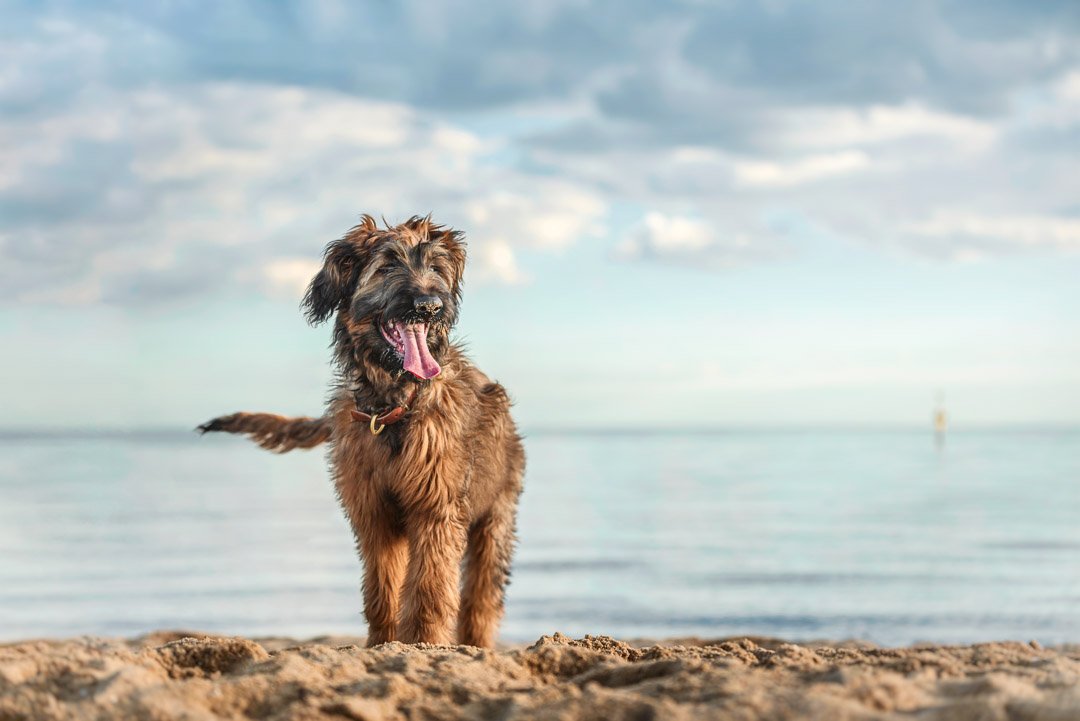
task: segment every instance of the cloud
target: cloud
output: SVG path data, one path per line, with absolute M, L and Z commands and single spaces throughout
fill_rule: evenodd
M 772 187 L 793 186 L 838 175 L 851 173 L 866 168 L 870 161 L 865 153 L 853 149 L 836 153 L 815 155 L 784 163 L 769 161 L 746 161 L 735 164 L 734 171 L 737 184 L 752 187 Z
M 262 280 L 268 291 L 273 295 L 290 299 L 300 298 L 311 280 L 321 267 L 320 260 L 309 257 L 284 257 L 274 259 L 265 263 L 259 270 L 257 277 Z
M 536 178 L 518 191 L 497 188 L 468 202 L 464 208 L 471 227 L 479 228 L 486 236 L 497 237 L 508 245 L 514 243 L 542 249 L 564 249 L 584 236 L 601 232 L 603 227 L 600 222 L 607 208 L 597 195 L 565 182 Z
M 771 247 L 759 242 L 747 233 L 734 231 L 713 225 L 701 218 L 650 212 L 627 235 L 616 248 L 615 257 L 625 260 L 652 260 L 709 269 L 725 268 L 779 256 L 782 252 L 778 244 Z
M 1077 198 L 1076 152 L 1080 152 L 1080 11 L 1075 1 L 856 3 L 835 0 L 665 4 L 566 0 L 532 8 L 488 2 L 463 13 L 450 2 L 267 4 L 240 0 L 228 3 L 10 5 L 3 10 L 0 74 L 0 296 L 12 300 L 136 303 L 239 288 L 278 293 L 295 286 L 291 261 L 312 256 L 364 210 L 399 218 L 432 209 L 438 219 L 469 230 L 475 278 L 499 282 L 527 281 L 522 252 L 564 253 L 581 242 L 621 243 L 617 256 L 718 267 L 784 256 L 784 235 L 761 219 L 785 212 L 859 242 L 945 259 L 964 253 L 1075 252 L 1069 224 Z M 608 237 L 608 217 L 616 206 L 641 221 L 625 238 Z M 1005 219 L 995 233 L 971 219 Z
M 970 224 L 955 223 L 931 233 L 921 223 L 938 215 L 1041 219 L 1024 223 L 1030 230 L 991 234 L 980 229 L 979 255 L 1077 252 L 1054 228 L 1070 226 L 1080 188 L 1075 166 L 1080 144 L 1080 104 L 1074 97 L 1073 72 L 1027 89 L 1022 98 L 995 117 L 939 111 L 909 101 L 897 105 L 839 106 L 778 106 L 749 110 L 759 129 L 726 135 L 723 130 L 755 124 L 729 119 L 716 136 L 685 144 L 680 133 L 668 144 L 616 125 L 613 132 L 630 134 L 616 142 L 561 145 L 544 136 L 532 146 L 533 156 L 561 175 L 632 200 L 646 212 L 703 217 L 752 250 L 759 245 L 761 253 L 743 252 L 739 258 L 775 258 L 776 235 L 757 219 L 779 212 L 803 216 L 812 224 L 859 244 L 940 259 L 971 257 L 974 237 Z M 673 260 L 672 254 L 659 252 L 643 229 L 626 246 L 636 258 Z
M 453 2 L 416 0 L 388 5 L 373 4 L 280 2 L 270 8 L 255 0 L 237 0 L 226 5 L 202 2 L 116 6 L 66 2 L 41 10 L 30 4 L 4 11 L 16 42 L 13 54 L 26 96 L 42 99 L 58 92 L 64 81 L 72 91 L 102 78 L 117 88 L 225 82 L 302 86 L 440 110 L 483 110 L 533 102 L 592 98 L 608 120 L 628 120 L 648 127 L 647 135 L 668 141 L 743 127 L 756 110 L 787 106 L 893 106 L 913 102 L 932 109 L 969 115 L 989 115 L 1007 107 L 1015 91 L 1053 79 L 1077 64 L 1080 14 L 1069 0 L 1037 3 L 915 0 L 904 4 L 782 0 L 667 4 L 602 0 L 561 0 L 536 8 L 481 1 L 464 14 Z M 44 75 L 36 69 L 65 70 Z
M 484 245 L 478 252 L 473 254 L 474 263 L 470 271 L 470 277 L 485 280 L 495 279 L 508 284 L 519 284 L 527 281 L 528 277 L 519 268 L 513 249 L 505 241 L 498 241 Z
M 894 105 L 874 105 L 864 108 L 852 108 L 840 106 L 803 108 L 782 111 L 769 123 L 776 145 L 802 149 L 815 148 L 859 147 L 899 141 L 913 138 L 927 140 L 938 139 L 976 149 L 984 148 L 995 140 L 996 132 L 993 124 L 984 120 L 932 110 L 917 104 Z
M 416 1 L 388 4 L 282 2 L 270 7 L 256 0 L 238 0 L 227 5 L 205 2 L 113 6 L 63 2 L 41 11 L 30 5 L 5 11 L 17 36 L 48 38 L 48 25 L 60 23 L 108 39 L 95 55 L 94 73 L 108 78 L 113 87 L 132 88 L 152 84 L 181 85 L 217 82 L 294 85 L 404 103 L 424 109 L 457 110 L 495 107 L 542 96 L 563 96 L 566 88 L 582 81 L 581 67 L 596 67 L 598 59 L 610 55 L 612 65 L 632 57 L 634 49 L 625 47 L 621 31 L 587 2 L 547 2 L 542 10 L 491 2 L 471 6 L 467 14 L 453 3 Z M 648 4 L 637 2 L 638 15 L 649 17 Z M 616 8 L 618 17 L 632 8 L 629 3 Z
M 943 211 L 906 229 L 916 237 L 930 241 L 932 247 L 940 248 L 942 239 L 950 241 L 948 248 L 954 258 L 969 260 L 1011 249 L 1019 250 L 1037 248 L 1071 251 L 1080 251 L 1080 218 L 1070 217 L 984 215 L 951 211 Z
M 325 242 L 340 235 L 362 210 L 382 214 L 391 220 L 434 210 L 437 220 L 467 229 L 477 278 L 519 283 L 524 277 L 515 264 L 514 248 L 561 249 L 601 227 L 607 204 L 595 193 L 559 178 L 532 178 L 512 168 L 485 161 L 499 146 L 399 103 L 364 100 L 334 92 L 301 88 L 226 83 L 189 87 L 180 92 L 110 90 L 91 95 L 43 123 L 18 117 L 0 120 L 0 130 L 19 150 L 5 157 L 0 176 L 14 179 L 0 193 L 0 209 L 4 210 L 3 254 L 12 261 L 0 268 L 3 292 L 10 298 L 43 302 L 151 302 L 190 293 L 249 286 L 277 294 L 298 288 L 303 258 L 317 258 Z

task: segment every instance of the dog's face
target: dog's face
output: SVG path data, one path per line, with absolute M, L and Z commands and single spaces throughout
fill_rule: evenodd
M 326 248 L 324 265 L 309 286 L 303 302 L 308 319 L 314 324 L 325 320 L 336 311 L 335 342 L 339 362 L 377 365 L 394 376 L 407 373 L 418 379 L 433 379 L 441 370 L 440 359 L 449 345 L 448 331 L 456 323 L 466 252 L 460 232 L 432 224 L 428 218 L 413 218 L 397 226 L 379 229 L 370 216 L 364 216 L 363 222 Z

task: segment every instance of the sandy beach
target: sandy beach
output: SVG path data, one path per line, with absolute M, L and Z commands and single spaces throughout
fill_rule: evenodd
M 532 645 L 489 651 L 468 647 L 412 647 L 394 643 L 367 650 L 359 638 L 329 637 L 303 641 L 275 638 L 253 640 L 162 631 L 133 640 L 89 638 L 24 642 L 0 645 L 0 720 L 45 719 L 349 719 L 360 721 L 419 719 L 885 719 L 917 717 L 921 719 L 1061 721 L 1080 718 L 1080 645 L 1049 648 L 1014 642 L 887 649 L 859 643 L 796 645 L 770 639 L 684 639 L 650 643 L 626 643 L 606 637 L 545 636 Z

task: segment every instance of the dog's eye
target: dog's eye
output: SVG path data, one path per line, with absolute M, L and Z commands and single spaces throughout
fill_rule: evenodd
M 375 275 L 384 275 L 389 274 L 393 269 L 389 266 L 384 265 L 375 270 Z

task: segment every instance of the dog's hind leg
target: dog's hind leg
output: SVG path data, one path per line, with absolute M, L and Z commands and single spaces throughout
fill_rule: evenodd
M 458 641 L 463 644 L 482 647 L 493 647 L 504 608 L 505 588 L 509 580 L 511 560 L 515 542 L 515 502 L 507 500 L 497 504 L 490 514 L 476 523 L 470 530 L 461 605 L 458 622 Z

